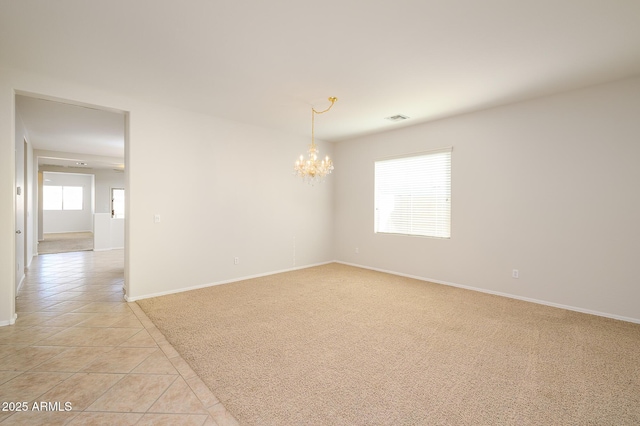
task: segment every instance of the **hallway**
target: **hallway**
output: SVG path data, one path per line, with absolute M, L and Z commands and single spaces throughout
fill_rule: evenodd
M 100 252 L 88 251 L 40 255 L 34 259 L 16 301 L 17 320 L 14 326 L 0 327 L 0 403 L 18 403 L 19 412 L 15 406 L 0 407 L 0 424 L 123 424 L 136 425 L 159 424 L 228 425 L 237 423 L 135 303 L 126 303 L 123 298 L 124 266 L 123 249 Z M 36 410 L 43 401 L 45 410 Z

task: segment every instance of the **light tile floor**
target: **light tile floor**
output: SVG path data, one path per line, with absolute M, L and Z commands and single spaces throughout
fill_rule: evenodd
M 32 424 L 211 425 L 237 425 L 235 420 L 135 303 L 128 303 L 123 300 L 124 262 L 122 249 L 102 252 L 91 251 L 40 255 L 34 259 L 16 301 L 17 320 L 15 325 L 0 328 L 0 424 Z M 6 411 L 12 403 L 26 403 L 27 411 Z M 34 410 L 42 403 L 48 403 L 48 410 Z M 71 406 L 71 411 L 64 411 L 67 401 Z

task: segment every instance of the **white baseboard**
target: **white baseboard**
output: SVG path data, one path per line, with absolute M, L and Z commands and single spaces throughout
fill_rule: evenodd
M 89 230 L 81 231 L 75 230 L 73 231 L 64 231 L 48 232 L 44 232 L 44 234 L 59 234 L 78 233 L 86 233 L 88 232 L 93 233 L 93 230 Z M 39 240 L 39 242 L 43 241 L 45 240 Z
M 640 319 L 603 312 L 531 298 L 460 284 L 413 275 L 357 264 L 335 260 L 335 261 L 324 262 L 265 273 L 247 276 L 205 284 L 172 290 L 134 297 L 125 296 L 125 300 L 129 302 L 172 294 L 235 282 L 297 270 L 333 263 L 337 263 L 409 278 L 480 292 L 543 305 L 588 314 L 619 320 L 627 322 L 640 324 Z
M 187 291 L 220 285 L 256 278 L 287 272 L 333 263 L 335 261 L 328 261 L 319 263 L 285 269 L 247 276 L 240 277 L 222 281 L 194 286 L 146 295 L 134 297 L 130 297 L 127 295 L 123 296 L 127 302 L 133 302 L 144 299 L 179 293 Z
M 118 250 L 124 249 L 124 247 L 110 247 L 110 248 L 92 249 L 92 251 L 97 252 L 105 251 Z
M 15 324 L 17 318 L 17 314 L 14 314 L 12 319 L 8 321 L 0 321 L 0 327 L 5 326 L 11 325 Z
M 444 285 L 495 295 L 524 301 L 568 310 L 588 314 L 634 323 L 640 324 L 640 319 L 636 318 L 628 317 L 567 305 L 536 299 L 500 292 L 449 282 L 418 276 L 387 270 L 336 260 L 335 262 L 342 264 L 361 268 L 390 274 Z

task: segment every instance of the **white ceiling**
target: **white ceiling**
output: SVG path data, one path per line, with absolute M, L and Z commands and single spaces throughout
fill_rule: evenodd
M 36 149 L 45 150 L 55 150 L 65 152 L 72 152 L 124 158 L 124 147 L 125 117 L 121 114 L 93 108 L 79 106 L 18 95 L 16 99 L 16 110 L 28 130 L 28 136 Z
M 23 123 L 26 130 L 28 139 L 34 149 L 42 151 L 38 161 L 40 165 L 51 165 L 76 168 L 116 168 L 120 169 L 124 167 L 124 150 L 125 118 L 124 114 L 92 108 L 18 95 L 16 99 L 16 114 Z
M 636 0 L 365 0 L 276 0 L 94 1 L 76 0 L 0 0 L 0 64 L 91 85 L 164 104 L 300 134 L 310 133 L 310 107 L 328 107 L 327 96 L 336 96 L 340 99 L 331 112 L 316 122 L 316 137 L 334 142 L 366 134 L 640 74 L 640 1 Z M 383 118 L 399 113 L 412 118 L 402 123 L 392 123 Z

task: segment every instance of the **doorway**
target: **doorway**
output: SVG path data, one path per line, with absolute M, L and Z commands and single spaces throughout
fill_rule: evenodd
M 94 246 L 93 221 L 94 211 L 92 203 L 94 196 L 94 186 L 95 175 L 91 174 L 48 172 L 44 171 L 43 176 L 42 196 L 43 237 L 38 244 L 38 255 L 46 254 L 93 250 Z
M 16 274 L 16 295 L 24 278 L 24 269 L 35 256 L 43 255 L 37 247 L 45 241 L 43 217 L 43 173 L 52 172 L 70 174 L 83 174 L 91 176 L 91 189 L 84 194 L 89 205 L 86 209 L 90 212 L 89 225 L 81 230 L 93 233 L 96 213 L 103 213 L 110 216 L 111 198 L 111 187 L 126 188 L 125 175 L 125 146 L 128 135 L 128 112 L 25 92 L 15 92 L 16 142 L 16 191 L 15 196 L 16 218 L 15 258 Z M 121 246 L 116 248 L 125 250 L 124 243 L 126 239 L 123 234 Z M 126 260 L 126 253 L 121 257 Z M 54 232 L 64 232 L 60 229 Z

